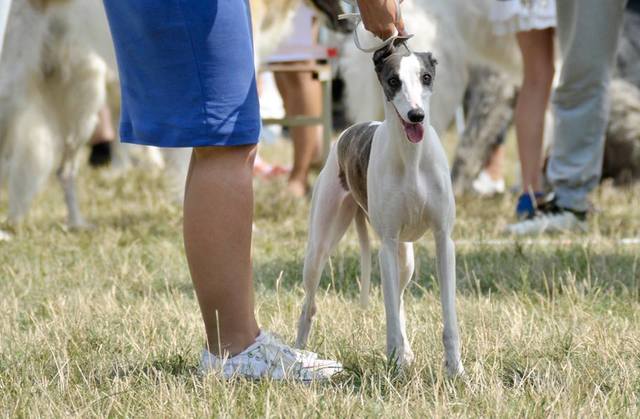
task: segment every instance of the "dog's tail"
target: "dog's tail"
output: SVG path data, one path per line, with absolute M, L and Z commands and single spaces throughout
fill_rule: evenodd
M 360 303 L 362 308 L 366 308 L 368 304 L 369 293 L 370 289 L 371 267 L 371 251 L 367 225 L 366 215 L 362 209 L 358 209 L 355 218 L 355 223 L 360 245 L 361 257 L 361 274 L 360 283 L 361 287 L 360 296 Z

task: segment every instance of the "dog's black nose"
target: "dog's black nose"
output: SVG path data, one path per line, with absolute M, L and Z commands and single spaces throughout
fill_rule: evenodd
M 423 110 L 418 108 L 419 109 L 413 109 L 408 112 L 408 117 L 411 123 L 419 123 L 423 121 L 425 116 L 425 114 Z

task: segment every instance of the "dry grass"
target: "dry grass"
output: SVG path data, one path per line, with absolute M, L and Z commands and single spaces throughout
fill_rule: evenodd
M 462 381 L 443 378 L 440 311 L 430 238 L 425 238 L 417 247 L 417 275 L 406 301 L 409 332 L 417 363 L 403 375 L 386 366 L 384 355 L 384 316 L 377 269 L 374 265 L 372 306 L 365 312 L 357 307 L 358 252 L 353 232 L 342 242 L 321 282 L 318 319 L 311 336 L 311 349 L 342 360 L 349 369 L 335 384 L 308 386 L 267 382 L 222 382 L 214 376 L 202 379 L 194 373 L 204 334 L 185 263 L 180 233 L 181 213 L 166 199 L 161 179 L 141 171 L 116 180 L 85 169 L 81 185 L 82 207 L 97 227 L 91 232 L 69 233 L 61 225 L 65 211 L 58 188 L 54 183 L 34 206 L 30 220 L 11 242 L 0 243 L 0 413 L 5 416 L 106 416 L 185 417 L 218 416 L 348 417 L 457 416 L 507 417 L 530 416 L 638 416 L 640 397 L 640 246 L 618 244 L 617 238 L 640 236 L 640 189 L 617 190 L 605 185 L 593 198 L 601 211 L 591 219 L 589 235 L 561 237 L 549 243 L 478 244 L 474 242 L 498 238 L 501 226 L 510 220 L 514 203 L 512 196 L 485 201 L 470 198 L 459 202 L 456 238 L 466 240 L 458 248 L 458 305 L 463 341 L 463 361 L 469 375 Z M 292 341 L 302 293 L 299 281 L 306 230 L 307 204 L 293 201 L 280 194 L 282 184 L 258 182 L 254 255 L 259 323 Z M 280 147 L 267 152 L 278 156 L 288 151 Z

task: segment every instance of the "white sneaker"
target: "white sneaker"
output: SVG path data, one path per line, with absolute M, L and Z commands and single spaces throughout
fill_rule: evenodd
M 546 233 L 581 232 L 587 232 L 587 223 L 585 217 L 567 210 L 560 210 L 556 212 L 541 212 L 537 214 L 532 218 L 509 225 L 506 229 L 506 233 L 517 236 L 538 235 Z
M 343 370 L 342 364 L 336 361 L 318 359 L 318 355 L 312 352 L 295 349 L 287 345 L 269 333 L 262 331 L 253 344 L 239 354 L 229 358 L 221 358 L 204 349 L 202 354 L 199 371 L 204 374 L 213 371 L 220 371 L 226 379 L 236 376 L 252 379 L 268 378 L 275 380 L 290 380 L 307 382 L 327 380 L 337 373 Z
M 482 196 L 492 196 L 497 194 L 501 194 L 505 192 L 505 184 L 504 179 L 494 180 L 491 177 L 484 169 L 473 182 L 472 186 L 475 192 Z
M 12 237 L 11 234 L 8 233 L 2 230 L 0 230 L 0 241 L 7 241 L 11 240 Z

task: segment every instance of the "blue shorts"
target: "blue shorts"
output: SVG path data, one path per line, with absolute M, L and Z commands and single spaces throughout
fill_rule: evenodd
M 260 129 L 260 119 L 255 74 L 249 5 L 243 0 L 104 0 L 117 58 L 122 96 L 120 135 L 123 142 L 166 147 L 231 146 L 257 143 Z

